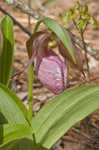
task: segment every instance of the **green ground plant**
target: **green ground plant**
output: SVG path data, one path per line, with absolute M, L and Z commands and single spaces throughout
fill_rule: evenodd
M 66 84 L 68 79 L 63 77 L 68 70 L 63 69 L 64 65 L 67 68 L 66 64 L 62 62 L 56 54 L 50 50 L 49 45 L 49 41 L 53 42 L 53 39 L 59 47 L 60 54 L 67 60 L 82 73 L 83 73 L 83 67 L 82 60 L 78 58 L 82 56 L 79 50 L 75 45 L 74 41 L 72 41 L 71 37 L 68 31 L 54 20 L 50 18 L 45 18 L 37 22 L 33 34 L 27 42 L 27 49 L 29 57 L 29 63 L 28 61 L 29 71 L 29 109 L 26 109 L 24 105 L 20 99 L 8 88 L 12 74 L 13 61 L 14 47 L 14 42 L 13 23 L 10 17 L 6 16 L 0 21 L 0 44 L 2 44 L 0 51 L 0 150 L 49 150 L 57 141 L 63 135 L 76 123 L 84 118 L 94 111 L 99 108 L 99 84 L 94 84 L 82 85 L 78 87 L 70 89 L 65 89 L 68 87 L 63 87 L 63 81 Z M 52 56 L 54 59 L 48 59 L 54 64 L 58 66 L 61 71 L 67 71 L 60 76 L 60 84 L 62 84 L 59 88 L 58 94 L 50 101 L 34 116 L 33 113 L 33 94 L 32 96 L 33 88 L 33 78 L 34 68 L 37 72 L 40 78 L 39 70 L 40 72 L 41 67 L 39 63 L 40 57 L 41 59 L 40 63 L 45 67 L 42 61 L 45 60 L 47 61 L 46 56 L 48 57 Z M 81 19 L 79 24 L 77 24 L 80 32 L 85 28 L 86 24 Z M 39 26 L 42 23 L 46 25 L 47 29 L 43 31 L 37 31 Z M 34 56 L 39 65 L 35 67 Z M 84 6 L 85 11 L 81 13 L 87 12 L 87 6 Z M 52 90 L 54 93 L 55 91 L 54 86 Z M 41 79 L 44 83 L 46 87 L 45 81 Z M 67 21 L 69 16 L 67 15 Z M 45 54 L 47 50 L 47 55 Z M 56 74 L 52 69 L 52 71 Z M 39 47 L 36 46 L 39 45 Z

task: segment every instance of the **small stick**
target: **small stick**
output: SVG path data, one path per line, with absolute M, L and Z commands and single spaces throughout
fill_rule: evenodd
M 31 17 L 32 16 L 28 15 L 28 25 L 30 32 L 31 30 Z M 30 9 L 31 7 L 31 0 L 28 0 L 28 5 Z
M 74 19 L 73 22 L 73 23 L 79 33 L 80 33 L 82 41 L 84 52 L 85 50 L 85 59 L 87 67 L 87 71 L 88 79 L 90 82 L 90 77 L 89 66 L 88 61 L 87 52 L 86 45 L 84 39 L 84 34 L 86 27 L 87 29 L 87 23 L 83 31 L 79 31 L 78 27 Z
M 90 82 L 90 73 L 89 68 L 88 59 L 86 47 L 85 43 L 84 38 L 83 32 L 81 32 L 81 36 L 82 40 L 85 53 L 85 59 L 87 67 L 88 79 Z
M 21 30 L 30 36 L 32 35 L 27 29 L 18 22 L 15 18 L 2 8 L 0 6 L 0 11 L 6 15 L 7 15 L 12 19 L 14 24 L 18 26 Z
M 82 136 L 89 140 L 93 141 L 93 139 L 85 133 L 74 127 L 72 127 L 72 130 Z

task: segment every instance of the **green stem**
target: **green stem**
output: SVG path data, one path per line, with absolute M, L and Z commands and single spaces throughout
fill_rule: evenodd
M 32 94 L 33 86 L 33 76 L 34 74 L 33 69 L 33 65 L 30 65 L 29 70 L 29 120 L 33 119 L 32 118 L 33 108 L 33 92 Z

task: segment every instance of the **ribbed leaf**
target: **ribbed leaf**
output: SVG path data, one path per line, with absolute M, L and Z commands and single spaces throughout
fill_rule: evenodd
M 3 40 L 2 52 L 0 56 L 0 82 L 6 85 L 10 84 L 9 83 L 9 80 L 11 76 L 12 70 L 13 60 L 14 46 L 14 42 L 13 27 L 13 23 L 10 17 L 6 16 L 6 18 L 5 16 L 1 22 L 1 29 Z
M 5 150 L 11 149 L 13 147 L 17 144 L 22 142 L 24 138 L 28 140 L 29 141 L 33 140 L 32 139 L 32 128 L 31 128 L 28 126 L 22 124 L 18 124 L 10 125 L 12 124 L 8 124 L 6 125 L 0 126 L 0 150 L 2 149 Z
M 76 60 L 74 52 L 73 53 L 72 43 L 69 36 L 68 32 L 60 25 L 54 20 L 50 18 L 45 18 L 43 19 L 42 19 L 39 21 L 37 23 L 34 30 L 36 32 L 40 24 L 40 23 L 44 23 L 49 29 L 53 31 L 62 42 L 67 49 L 73 60 L 76 65 Z
M 5 85 L 0 84 L 0 124 L 3 123 L 8 123 L 6 122 L 11 123 L 24 124 L 28 124 L 27 119 L 28 114 L 27 110 L 24 105 L 19 98 L 4 86 Z
M 68 90 L 61 94 L 57 96 L 53 99 L 46 105 L 42 108 L 38 114 L 33 118 L 32 122 L 32 126 L 35 132 L 36 143 L 40 143 L 42 147 L 49 149 L 64 133 L 76 123 L 81 120 L 85 117 L 87 116 L 98 108 L 99 108 L 99 85 L 88 85 L 86 86 L 82 86 Z

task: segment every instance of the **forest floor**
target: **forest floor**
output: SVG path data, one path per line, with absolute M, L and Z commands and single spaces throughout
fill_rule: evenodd
M 99 150 L 99 110 L 96 111 L 89 116 L 75 125 L 52 147 L 52 149 L 57 150 Z M 26 48 L 26 41 L 29 37 L 27 34 L 22 31 L 19 27 L 15 25 L 14 28 L 15 46 L 14 67 L 14 73 L 18 71 L 21 71 L 26 65 L 28 61 L 28 58 Z M 34 84 L 34 89 L 33 93 L 35 102 L 33 108 L 36 114 L 42 106 L 46 104 L 52 97 L 55 97 L 55 95 L 49 91 L 42 85 L 37 77 L 37 75 L 35 75 Z M 13 80 L 13 90 L 22 100 L 24 104 L 28 107 L 28 79 L 27 81 L 28 75 L 28 71 L 26 70 L 22 75 L 16 76 Z M 62 23 L 59 17 L 59 14 L 64 12 L 68 10 L 73 4 L 73 0 L 65 0 L 67 1 L 61 0 L 62 1 L 57 0 L 59 1 L 53 1 L 49 3 L 46 7 L 46 10 L 48 10 L 48 14 L 45 15 L 51 17 L 52 17 L 59 21 L 59 23 Z M 33 32 L 33 30 L 34 26 L 37 21 L 35 19 L 31 18 L 31 29 L 28 23 L 28 17 L 27 15 L 22 13 L 18 10 L 11 7 L 4 2 L 0 0 L 0 7 L 4 8 L 7 11 L 26 28 L 30 31 Z M 90 25 L 85 34 L 85 38 L 86 42 L 91 44 L 98 52 L 99 50 L 99 28 L 97 29 L 96 29 L 92 27 Z M 91 82 L 92 83 L 99 83 L 99 61 L 97 61 L 89 55 L 89 61 L 91 77 L 94 78 L 98 77 L 98 79 Z M 82 81 L 81 73 L 75 69 L 71 69 L 69 75 L 69 81 L 70 87 L 73 87 L 79 85 Z M 94 1 L 90 0 L 89 4 L 88 2 L 89 10 L 93 16 L 94 15 L 97 19 L 99 22 L 99 1 Z M 72 24 L 69 24 L 67 27 L 74 33 L 79 36 Z M 1 11 L 0 14 L 0 20 L 4 15 Z M 37 6 L 34 7 L 37 9 Z

